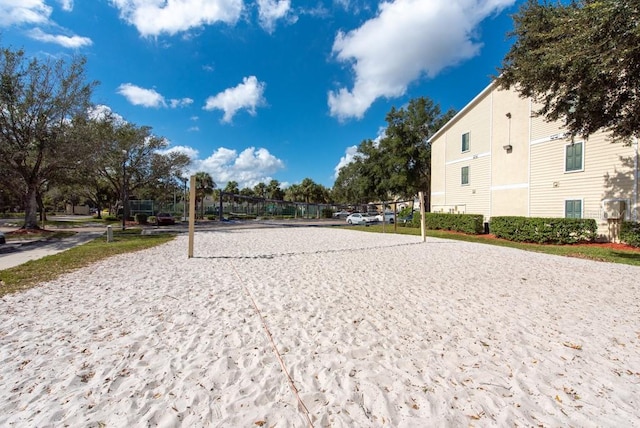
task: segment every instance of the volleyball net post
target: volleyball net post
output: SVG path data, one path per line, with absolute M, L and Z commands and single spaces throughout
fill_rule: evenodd
M 424 191 L 420 191 L 419 194 L 420 208 L 421 230 L 422 241 L 426 243 L 426 233 L 425 214 L 424 195 Z
M 189 223 L 188 236 L 189 234 L 188 243 L 188 258 L 193 258 L 194 248 L 194 240 L 195 222 L 196 200 L 196 178 L 193 174 L 190 178 L 189 208 Z

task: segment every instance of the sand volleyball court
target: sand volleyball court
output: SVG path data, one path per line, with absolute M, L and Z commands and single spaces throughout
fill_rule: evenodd
M 164 246 L 105 260 L 25 292 L 0 298 L 0 427 L 306 427 L 390 427 L 531 426 L 620 427 L 640 426 L 640 268 L 552 256 L 478 244 L 387 234 L 377 234 L 334 228 L 268 228 L 264 229 L 227 229 L 196 233 L 195 258 L 187 259 L 187 236 L 181 236 Z M 283 366 L 295 385 L 295 394 Z

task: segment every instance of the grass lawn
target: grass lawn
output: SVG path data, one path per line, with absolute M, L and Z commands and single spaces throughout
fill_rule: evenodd
M 8 269 L 0 271 L 0 296 L 30 288 L 41 282 L 52 280 L 63 274 L 117 254 L 133 252 L 162 244 L 174 238 L 173 234 L 140 235 L 140 229 L 128 229 L 124 231 L 114 230 L 114 242 L 107 243 L 104 236 L 82 245 L 63 252 L 36 260 Z M 617 244 L 546 245 L 518 243 L 496 238 L 490 235 L 467 235 L 453 232 L 428 230 L 427 237 L 433 237 L 509 247 L 524 250 L 556 255 L 582 258 L 591 260 L 634 265 L 640 265 L 640 249 Z M 385 233 L 398 233 L 419 236 L 421 229 L 398 226 L 396 230 L 393 225 L 385 225 L 384 229 Z M 382 233 L 383 225 L 372 225 L 370 226 L 355 226 L 350 228 L 367 232 Z M 51 236 L 47 235 L 48 239 L 59 238 L 74 232 L 60 231 Z M 12 237 L 9 239 L 19 239 L 19 237 Z
M 114 241 L 108 244 L 104 236 L 97 238 L 92 241 L 57 254 L 51 255 L 37 260 L 33 260 L 18 266 L 0 271 L 0 296 L 30 288 L 41 282 L 52 280 L 63 274 L 88 265 L 94 262 L 119 254 L 133 252 L 159 245 L 174 239 L 175 235 L 167 234 L 141 235 L 141 229 L 128 229 L 124 231 L 114 231 Z M 68 234 L 74 232 L 63 232 Z
M 521 243 L 496 238 L 491 235 L 469 235 L 447 231 L 427 230 L 426 237 L 433 237 L 509 247 L 523 250 L 563 256 L 575 257 L 598 261 L 635 265 L 640 265 L 640 248 L 634 248 L 627 245 L 603 243 L 564 245 L 548 245 Z M 396 233 L 420 236 L 421 232 L 419 228 L 403 227 L 399 226 L 395 230 L 393 225 L 384 225 L 385 233 Z M 355 229 L 371 232 L 382 232 L 382 225 L 373 225 L 366 227 L 362 226 Z

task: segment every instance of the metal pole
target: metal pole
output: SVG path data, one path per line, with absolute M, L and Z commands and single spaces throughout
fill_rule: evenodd
M 192 258 L 194 251 L 194 236 L 195 228 L 196 194 L 196 176 L 192 175 L 190 178 L 190 202 L 189 221 L 188 236 L 189 234 L 188 245 L 188 258 Z
M 127 151 L 123 150 L 124 157 L 123 158 L 123 192 L 122 199 L 123 203 L 122 216 L 122 230 L 124 231 L 126 228 L 126 155 Z
M 187 219 L 187 213 L 186 215 L 187 210 L 186 203 L 187 203 L 186 198 L 187 200 L 187 178 L 184 178 L 183 176 L 184 186 L 184 190 L 183 209 L 183 216 L 182 221 L 186 221 Z
M 426 210 L 425 203 L 424 192 L 420 190 L 419 194 L 420 206 L 421 227 L 421 231 L 422 241 L 425 242 L 426 240 L 426 234 L 425 213 L 425 208 Z

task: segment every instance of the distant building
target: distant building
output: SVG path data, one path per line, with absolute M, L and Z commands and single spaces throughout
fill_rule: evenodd
M 551 123 L 533 115 L 536 108 L 531 99 L 522 99 L 514 90 L 500 90 L 494 82 L 476 97 L 430 139 L 432 147 L 431 212 L 484 214 L 486 222 L 495 216 L 562 217 L 592 218 L 597 220 L 600 238 L 616 241 L 619 224 L 622 220 L 638 220 L 638 141 L 631 146 L 611 141 L 609 133 L 598 132 L 586 139 L 578 137 L 571 141 L 559 123 Z

